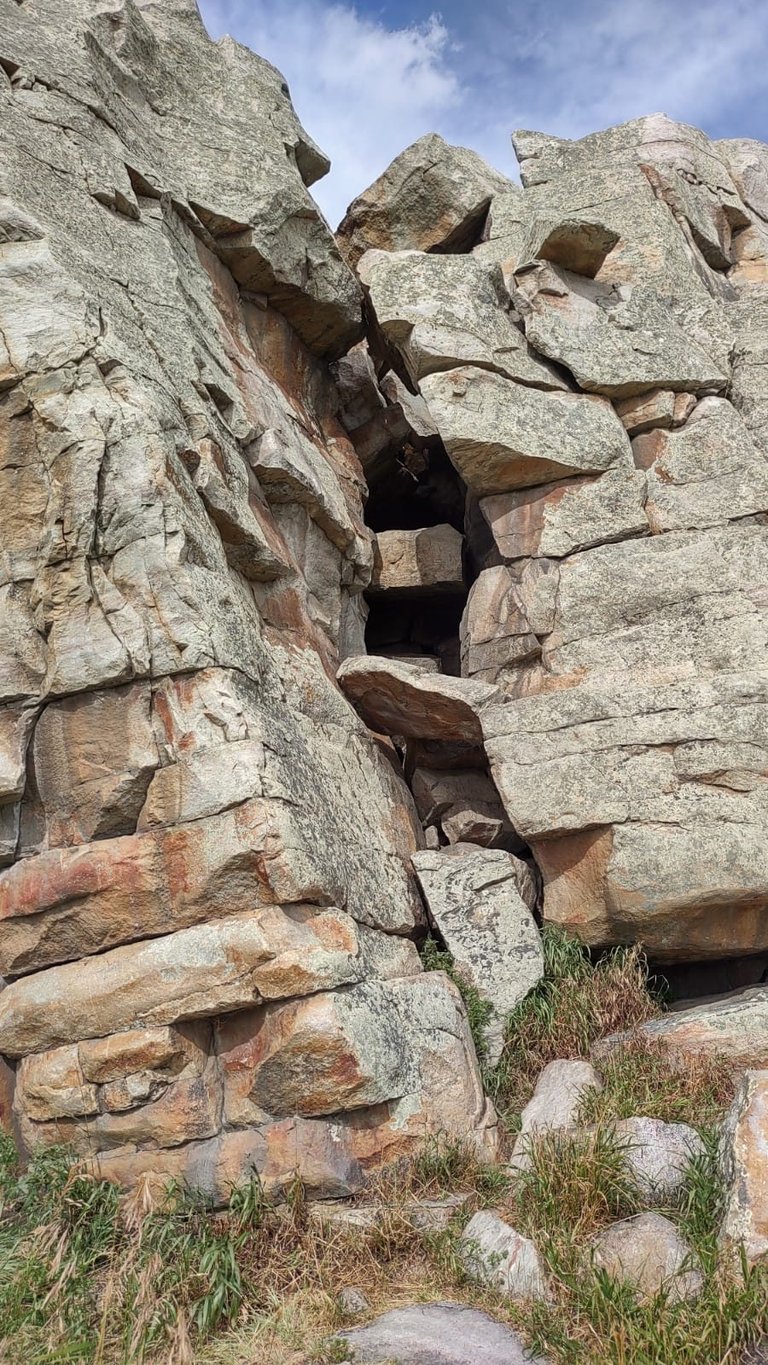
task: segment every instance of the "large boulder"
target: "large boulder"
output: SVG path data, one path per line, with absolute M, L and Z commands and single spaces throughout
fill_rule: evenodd
M 367 249 L 461 252 L 470 249 L 480 236 L 488 207 L 495 193 L 515 191 L 512 182 L 491 167 L 475 151 L 446 143 L 438 134 L 430 133 L 419 139 L 399 155 L 373 184 L 352 202 L 338 229 L 337 240 L 348 259 L 354 266 Z
M 768 1070 L 748 1070 L 744 1075 L 723 1129 L 720 1150 L 720 1171 L 726 1190 L 725 1210 L 721 1230 L 722 1241 L 738 1253 L 742 1251 L 750 1263 L 764 1261 L 768 1253 Z
M 354 1359 L 362 1365 L 388 1365 L 395 1359 L 402 1365 L 467 1365 L 468 1361 L 480 1362 L 484 1365 L 545 1365 L 544 1360 L 533 1358 L 516 1332 L 480 1311 L 458 1303 L 436 1302 L 392 1309 L 366 1326 L 343 1332 L 336 1340 L 352 1350 Z

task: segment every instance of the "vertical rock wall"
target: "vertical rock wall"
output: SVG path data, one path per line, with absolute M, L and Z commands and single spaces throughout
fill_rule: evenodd
M 372 568 L 371 535 L 362 521 L 365 480 L 337 413 L 338 399 L 328 366 L 362 335 L 360 289 L 306 189 L 328 164 L 297 122 L 281 75 L 230 39 L 210 43 L 192 0 L 0 0 L 0 974 L 0 1052 L 16 1066 L 15 1123 L 25 1150 L 64 1140 L 126 1184 L 143 1171 L 183 1176 L 217 1199 L 254 1166 L 271 1187 L 300 1174 L 315 1192 L 346 1193 L 368 1169 L 443 1128 L 492 1153 L 494 1133 L 460 999 L 442 974 L 423 976 L 412 937 L 424 917 L 408 861 L 422 834 L 390 745 L 372 738 L 332 682 L 340 658 L 362 647 L 363 596 Z

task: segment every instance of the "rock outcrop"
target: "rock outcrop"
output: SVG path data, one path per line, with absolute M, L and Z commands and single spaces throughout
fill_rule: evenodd
M 424 841 L 410 794 L 386 747 L 370 735 L 333 682 L 341 658 L 360 651 L 375 543 L 362 515 L 366 481 L 338 412 L 340 400 L 329 366 L 362 337 L 361 290 L 307 189 L 329 164 L 298 123 L 280 73 L 232 40 L 209 41 L 193 0 L 170 4 L 0 0 L 0 679 L 0 890 L 1 1052 L 15 1066 L 15 1128 L 26 1151 L 63 1140 L 125 1185 L 145 1174 L 184 1178 L 218 1202 L 254 1167 L 275 1191 L 299 1173 L 317 1194 L 349 1193 L 379 1164 L 412 1151 L 431 1131 L 449 1131 L 493 1156 L 493 1110 L 484 1096 L 462 1002 L 443 975 L 423 976 L 413 939 L 425 919 L 409 858 Z M 463 590 L 459 531 L 442 538 L 451 588 Z
M 298 122 L 281 75 L 232 39 L 208 40 L 193 0 L 0 0 L 0 974 L 1 1114 L 15 1073 L 14 1127 L 26 1152 L 63 1139 L 112 1179 L 184 1178 L 218 1203 L 252 1167 L 277 1192 L 298 1172 L 313 1195 L 334 1198 L 441 1130 L 493 1160 L 496 1134 L 461 997 L 443 973 L 424 975 L 416 947 L 430 929 L 497 1012 L 488 1042 L 497 1057 L 505 1015 L 539 979 L 541 918 L 597 947 L 639 941 L 662 964 L 738 958 L 768 951 L 768 151 L 652 116 L 573 142 L 528 132 L 515 135 L 524 189 L 434 134 L 411 146 L 351 207 L 335 239 L 307 189 L 329 164 Z M 735 1067 L 764 1067 L 764 987 L 758 996 L 648 1025 L 674 1048 L 714 1050 L 733 1036 Z

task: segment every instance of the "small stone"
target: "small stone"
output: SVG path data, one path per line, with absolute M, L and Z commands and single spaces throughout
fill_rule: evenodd
M 345 1317 L 359 1317 L 370 1311 L 370 1303 L 363 1291 L 355 1286 L 348 1286 L 341 1289 L 338 1295 L 339 1308 Z
M 694 1298 L 701 1290 L 703 1277 L 690 1248 L 680 1236 L 674 1224 L 658 1213 L 644 1213 L 611 1225 L 593 1240 L 594 1262 L 615 1279 L 626 1281 L 636 1289 L 641 1300 L 647 1301 L 663 1288 L 673 1301 Z
M 460 1245 L 460 1256 L 468 1274 L 472 1279 L 496 1288 L 515 1300 L 548 1299 L 549 1293 L 544 1266 L 533 1242 L 523 1236 L 494 1213 L 482 1210 L 475 1214 L 466 1227 Z
M 418 1304 L 391 1310 L 366 1327 L 349 1330 L 331 1340 L 348 1344 L 358 1365 L 419 1365 L 490 1365 L 548 1365 L 542 1358 L 533 1359 L 518 1334 L 480 1311 L 456 1303 L 438 1302 L 429 1304 Z
M 649 1198 L 671 1199 L 679 1192 L 684 1182 L 691 1158 L 704 1153 L 704 1144 L 696 1130 L 684 1123 L 667 1123 L 653 1118 L 633 1117 L 616 1123 L 615 1130 L 617 1137 L 622 1144 L 627 1143 L 624 1162 L 643 1194 Z
M 556 1060 L 545 1066 L 540 1075 L 532 1098 L 522 1111 L 520 1132 L 516 1140 L 509 1166 L 511 1170 L 518 1171 L 528 1169 L 530 1165 L 530 1146 L 532 1138 L 541 1133 L 576 1128 L 579 1110 L 588 1091 L 602 1089 L 602 1084 L 596 1070 L 589 1062 L 580 1060 Z

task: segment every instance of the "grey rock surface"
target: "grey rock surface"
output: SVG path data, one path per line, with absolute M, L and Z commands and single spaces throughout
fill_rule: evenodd
M 530 887 L 530 873 L 525 863 L 501 849 L 479 849 L 470 844 L 459 843 L 435 852 L 426 850 L 413 854 L 413 864 L 431 917 L 454 960 L 456 969 L 492 1007 L 492 1016 L 484 1028 L 488 1062 L 492 1065 L 498 1061 L 504 1044 L 504 1029 L 506 1017 L 539 981 L 543 973 L 543 954 L 539 930 L 523 896 Z
M 633 1287 L 642 1301 L 648 1301 L 663 1289 L 673 1301 L 696 1298 L 702 1287 L 703 1277 L 691 1249 L 680 1236 L 673 1222 L 657 1213 L 644 1213 L 612 1225 L 597 1235 L 592 1244 L 595 1263 L 615 1279 L 625 1281 Z
M 401 1365 L 529 1365 L 545 1365 L 544 1360 L 531 1357 L 518 1334 L 480 1311 L 450 1301 L 430 1304 L 420 1304 L 390 1310 L 368 1326 L 341 1333 L 339 1339 L 346 1342 L 353 1352 L 353 1359 L 364 1365 L 390 1365 L 394 1359 Z
M 530 1144 L 537 1136 L 548 1132 L 573 1130 L 578 1127 L 579 1113 L 587 1094 L 591 1091 L 603 1089 L 597 1070 L 588 1061 L 561 1059 L 547 1064 L 540 1073 L 533 1096 L 521 1112 L 519 1132 L 515 1142 L 509 1166 L 512 1171 L 527 1169 L 530 1163 Z
M 693 1127 L 683 1123 L 668 1123 L 645 1117 L 633 1117 L 616 1123 L 615 1132 L 620 1144 L 626 1147 L 624 1159 L 625 1165 L 644 1196 L 657 1202 L 674 1199 L 683 1185 L 693 1157 L 702 1155 L 705 1149 L 702 1139 Z

